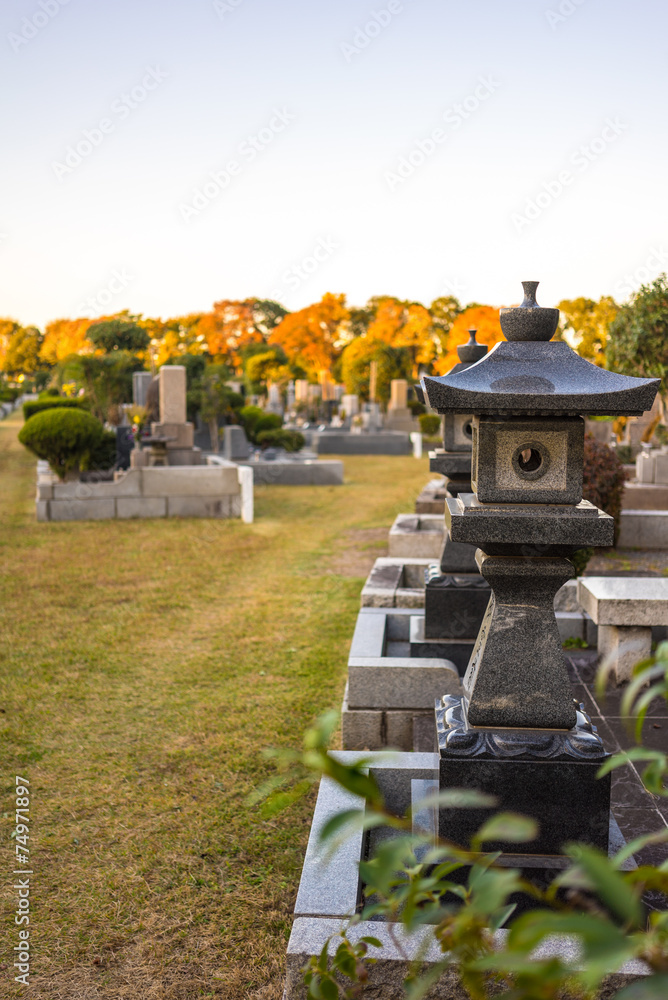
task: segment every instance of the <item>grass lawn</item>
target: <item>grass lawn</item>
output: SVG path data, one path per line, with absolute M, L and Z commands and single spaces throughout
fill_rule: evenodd
M 42 1000 L 183 1000 L 202 997 L 281 999 L 286 944 L 314 799 L 313 795 L 267 822 L 244 802 L 248 794 L 268 773 L 262 747 L 299 745 L 303 731 L 320 711 L 341 705 L 347 655 L 364 578 L 376 555 L 382 555 L 389 525 L 397 513 L 410 510 L 428 475 L 426 458 L 348 457 L 344 487 L 259 487 L 256 492 L 256 522 L 189 520 L 121 521 L 37 525 L 34 514 L 35 461 L 16 441 L 21 419 L 16 415 L 0 423 L 0 651 L 5 921 L 0 971 L 0 996 Z M 31 989 L 13 983 L 16 893 L 10 886 L 14 864 L 14 774 L 31 781 Z

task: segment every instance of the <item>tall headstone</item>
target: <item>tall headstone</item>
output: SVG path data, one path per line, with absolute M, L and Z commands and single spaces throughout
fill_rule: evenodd
M 201 458 L 200 450 L 194 447 L 194 425 L 187 421 L 186 392 L 186 370 L 184 366 L 166 365 L 161 367 L 159 374 L 159 421 L 151 423 L 151 436 L 167 439 L 167 459 L 169 465 L 183 465 L 200 464 Z
M 280 390 L 278 385 L 274 383 L 270 383 L 268 389 L 268 393 L 267 410 L 272 413 L 282 416 L 283 412 Z
M 391 396 L 385 422 L 385 427 L 390 430 L 410 432 L 419 428 L 407 404 L 408 400 L 408 382 L 404 379 L 393 379 L 390 385 Z
M 187 419 L 186 412 L 186 370 L 184 366 L 163 366 L 160 370 L 159 380 L 160 420 L 160 424 L 185 424 Z
M 471 787 L 496 795 L 501 807 L 536 817 L 540 827 L 539 839 L 522 847 L 523 854 L 542 856 L 531 864 L 536 868 L 550 868 L 549 859 L 566 841 L 577 840 L 608 850 L 610 778 L 595 780 L 607 752 L 584 711 L 574 701 L 553 608 L 555 592 L 575 573 L 569 558 L 578 548 L 613 544 L 614 519 L 582 499 L 584 414 L 636 415 L 651 407 L 660 383 L 656 380 L 626 377 L 602 370 L 578 356 L 565 342 L 550 342 L 558 326 L 559 310 L 539 308 L 535 298 L 537 282 L 524 282 L 525 298 L 520 307 L 501 311 L 501 324 L 505 337 L 483 360 L 461 372 L 423 380 L 427 400 L 439 413 L 473 414 L 472 491 L 446 500 L 446 522 L 453 541 L 477 545 L 477 563 L 493 593 L 466 672 L 463 697 L 444 696 L 436 710 L 441 787 Z M 481 810 L 440 810 L 440 833 L 465 844 L 481 822 Z M 515 849 L 502 842 L 488 849 Z
M 138 406 L 145 407 L 147 403 L 148 388 L 153 380 L 153 376 L 150 372 L 140 371 L 133 373 L 132 379 L 133 387 L 133 405 Z
M 344 411 L 347 419 L 350 419 L 359 413 L 359 397 L 355 394 L 344 394 L 341 399 L 340 406 Z

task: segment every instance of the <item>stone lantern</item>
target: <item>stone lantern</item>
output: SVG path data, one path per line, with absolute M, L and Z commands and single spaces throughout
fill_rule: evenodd
M 451 639 L 472 641 L 476 636 L 489 601 L 490 593 L 489 584 L 480 576 L 475 560 L 475 545 L 454 542 L 446 529 L 440 564 L 433 564 L 426 572 L 424 631 L 424 640 Z M 447 494 L 452 497 L 471 492 L 471 468 L 473 425 L 473 414 L 446 412 L 443 419 L 443 447 L 429 453 L 431 471 L 444 475 Z M 461 373 L 486 355 L 488 348 L 476 342 L 476 329 L 469 329 L 469 341 L 456 349 L 460 361 L 446 374 Z
M 436 709 L 441 786 L 475 787 L 499 796 L 502 806 L 537 817 L 542 831 L 531 852 L 554 855 L 566 840 L 579 839 L 608 849 L 609 780 L 595 781 L 596 772 L 606 754 L 602 742 L 573 697 L 553 607 L 554 594 L 575 573 L 569 558 L 579 548 L 613 544 L 614 519 L 582 498 L 584 415 L 638 415 L 651 407 L 660 380 L 625 377 L 602 369 L 579 357 L 565 342 L 551 340 L 558 326 L 559 310 L 538 307 L 535 297 L 538 282 L 523 282 L 525 297 L 520 307 L 501 310 L 501 326 L 506 339 L 466 370 L 423 379 L 424 392 L 432 409 L 449 416 L 472 414 L 472 491 L 446 500 L 445 521 L 452 541 L 477 546 L 476 563 L 493 591 L 463 682 L 464 697 L 445 696 Z M 478 810 L 440 810 L 441 834 L 464 842 L 481 822 Z

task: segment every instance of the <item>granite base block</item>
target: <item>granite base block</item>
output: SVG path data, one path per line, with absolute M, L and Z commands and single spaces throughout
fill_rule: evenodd
M 424 639 L 445 638 L 475 638 L 479 632 L 491 595 L 490 585 L 478 573 L 464 574 L 444 574 L 430 572 L 427 577 L 425 593 Z
M 436 718 L 440 759 L 439 782 L 441 788 L 464 787 L 496 796 L 499 808 L 534 817 L 539 825 L 539 837 L 526 847 L 526 854 L 558 854 L 565 843 L 574 840 L 593 845 L 607 852 L 609 835 L 611 774 L 597 779 L 598 770 L 608 755 L 595 729 L 580 706 L 576 726 L 570 730 L 493 729 L 468 725 L 466 700 L 447 696 L 437 703 Z M 496 810 L 482 809 L 441 809 L 439 817 L 439 833 L 465 845 L 480 826 Z M 515 851 L 515 846 L 501 842 L 485 846 L 489 850 Z

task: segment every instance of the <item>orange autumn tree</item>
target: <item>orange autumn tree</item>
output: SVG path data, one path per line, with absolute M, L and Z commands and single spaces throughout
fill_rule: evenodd
M 459 360 L 456 349 L 467 342 L 469 338 L 468 330 L 473 327 L 478 331 L 476 337 L 478 343 L 487 345 L 490 349 L 497 343 L 504 339 L 499 320 L 499 309 L 491 306 L 475 305 L 466 309 L 456 317 L 449 331 L 447 349 L 434 364 L 434 372 L 439 375 L 447 373 Z
M 176 317 L 165 320 L 148 318 L 140 320 L 138 325 L 147 331 L 151 339 L 151 344 L 148 352 L 156 368 L 160 368 L 164 364 L 182 357 L 186 354 L 202 354 L 206 349 L 206 343 L 204 335 L 200 330 L 200 325 L 203 313 L 195 313 L 180 317 Z
M 348 325 L 350 314 L 345 302 L 345 295 L 325 293 L 321 301 L 310 305 L 299 311 L 286 315 L 270 334 L 269 343 L 282 347 L 290 362 L 304 369 L 310 379 L 316 382 L 323 371 L 329 371 L 349 338 Z
M 374 317 L 369 325 L 367 334 L 371 340 L 381 341 L 393 348 L 405 348 L 410 351 L 413 364 L 413 377 L 417 379 L 419 366 L 431 364 L 437 353 L 437 338 L 432 317 L 428 309 L 418 302 L 405 302 L 389 296 L 371 298 L 369 305 L 374 311 Z
M 19 323 L 14 320 L 6 318 L 0 318 L 0 371 L 5 371 L 5 363 L 7 354 L 13 337 L 21 328 Z
M 248 343 L 261 343 L 263 338 L 255 326 L 253 316 L 253 299 L 245 300 L 221 300 L 215 303 L 211 312 L 203 314 L 200 323 L 200 328 L 205 338 L 208 353 L 218 361 L 227 363 L 236 370 L 240 369 L 241 362 L 240 349 Z
M 64 360 L 71 355 L 92 353 L 94 347 L 87 339 L 87 332 L 93 321 L 87 317 L 78 319 L 58 319 L 51 322 L 46 326 L 40 353 L 41 358 L 49 364 L 55 364 Z

